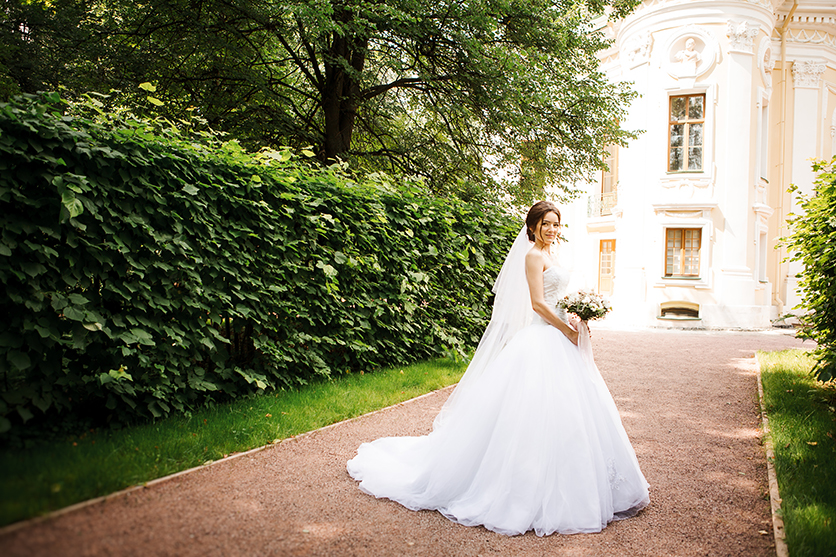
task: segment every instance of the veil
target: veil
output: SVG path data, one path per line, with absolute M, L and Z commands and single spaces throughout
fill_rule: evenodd
M 525 256 L 534 244 L 528 238 L 525 224 L 523 225 L 506 257 L 492 290 L 495 294 L 491 319 L 481 338 L 475 353 L 465 373 L 435 419 L 433 425 L 434 429 L 440 427 L 452 412 L 461 393 L 474 385 L 487 367 L 496 357 L 511 338 L 519 331 L 531 323 L 534 315 L 525 273 Z

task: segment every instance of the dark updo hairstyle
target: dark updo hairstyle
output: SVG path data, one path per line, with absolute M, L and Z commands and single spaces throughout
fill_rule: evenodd
M 558 217 L 558 224 L 560 224 L 561 219 L 561 215 L 555 204 L 549 201 L 539 201 L 532 206 L 529 211 L 526 218 L 527 235 L 530 241 L 535 242 L 535 237 L 534 230 L 540 225 L 545 215 L 551 212 L 555 213 Z

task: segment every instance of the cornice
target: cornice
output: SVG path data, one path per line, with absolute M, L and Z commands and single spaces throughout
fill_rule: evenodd
M 729 20 L 745 20 L 757 26 L 769 36 L 776 22 L 774 4 L 773 0 L 645 0 L 635 11 L 626 18 L 618 30 L 617 42 L 620 46 L 636 34 L 649 30 L 653 33 L 681 26 L 685 22 L 692 25 L 719 25 L 726 27 Z

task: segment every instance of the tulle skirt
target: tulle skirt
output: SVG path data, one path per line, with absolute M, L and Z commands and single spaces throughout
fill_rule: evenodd
M 390 437 L 361 445 L 355 458 L 347 463 L 348 474 L 360 482 L 360 489 L 376 497 L 391 499 L 412 510 L 435 509 L 451 520 L 467 526 L 481 525 L 504 535 L 521 534 L 533 529 L 539 535 L 599 532 L 612 520 L 631 517 L 649 503 L 648 487 L 609 391 L 590 357 L 549 324 L 533 324 L 516 335 L 484 371 L 478 381 L 459 395 L 453 408 L 429 435 L 418 437 Z

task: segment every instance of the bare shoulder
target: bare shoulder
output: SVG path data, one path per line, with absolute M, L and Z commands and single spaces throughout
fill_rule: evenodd
M 540 272 L 544 269 L 546 262 L 544 254 L 539 249 L 532 247 L 527 253 L 525 259 L 525 265 L 527 273 L 535 273 Z
M 526 266 L 531 268 L 535 264 L 544 265 L 545 261 L 544 254 L 540 250 L 533 246 L 527 253 L 525 258 Z

